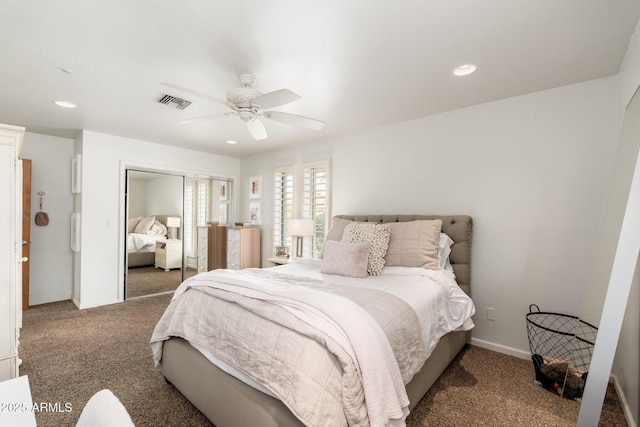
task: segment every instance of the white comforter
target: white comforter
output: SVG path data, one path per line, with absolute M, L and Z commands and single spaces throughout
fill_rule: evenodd
M 422 268 L 404 267 L 384 267 L 381 276 L 370 276 L 365 279 L 361 279 L 320 273 L 321 260 L 313 259 L 304 259 L 298 262 L 272 268 L 279 272 L 326 281 L 340 285 L 353 286 L 364 286 L 381 290 L 389 293 L 403 300 L 413 308 L 419 320 L 426 351 L 428 357 L 436 346 L 440 338 L 451 331 L 462 330 L 471 330 L 474 326 L 471 318 L 475 313 L 475 308 L 472 301 L 457 284 L 453 272 L 448 270 L 431 270 Z
M 431 271 L 422 269 L 386 268 L 382 276 L 360 279 L 320 274 L 320 260 L 306 260 L 298 263 L 269 269 L 274 272 L 272 281 L 267 271 L 256 271 L 253 279 L 250 271 L 241 272 L 221 271 L 200 274 L 184 282 L 175 293 L 173 305 L 188 288 L 212 288 L 213 293 L 232 293 L 241 297 L 276 304 L 294 316 L 330 337 L 341 349 L 337 354 L 345 353 L 353 361 L 366 401 L 365 415 L 372 426 L 404 425 L 404 419 L 408 413 L 408 401 L 404 388 L 436 346 L 441 336 L 453 330 L 471 328 L 470 318 L 474 311 L 472 302 L 456 284 L 452 273 L 445 271 Z M 409 329 L 415 329 L 412 350 L 403 348 L 398 352 L 396 343 L 393 350 L 376 322 L 349 299 L 376 298 L 381 291 L 403 300 L 414 321 Z M 187 337 L 183 321 L 166 317 L 166 312 L 153 333 L 152 346 L 156 363 L 161 357 L 161 341 L 172 335 Z M 317 289 L 324 286 L 337 287 L 345 298 L 332 301 Z M 350 322 L 361 326 L 355 330 L 345 330 Z M 408 360 L 407 354 L 416 355 L 419 360 Z M 286 398 L 280 389 L 279 398 L 286 402 Z M 184 311 L 184 307 L 176 306 L 172 310 Z M 192 303 L 198 303 L 203 297 L 196 297 Z
M 143 252 L 154 252 L 155 250 L 156 241 L 162 239 L 166 239 L 166 236 L 135 233 L 129 233 L 127 239 L 127 249 L 128 253 Z

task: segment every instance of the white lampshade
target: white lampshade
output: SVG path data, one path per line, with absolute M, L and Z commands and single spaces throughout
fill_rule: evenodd
M 169 227 L 180 227 L 181 220 L 180 217 L 167 217 L 167 222 L 166 226 Z
M 290 219 L 288 222 L 288 236 L 312 236 L 314 233 L 314 221 L 311 219 Z

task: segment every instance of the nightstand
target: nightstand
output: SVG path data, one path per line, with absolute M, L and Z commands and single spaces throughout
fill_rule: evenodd
M 297 260 L 293 258 L 277 257 L 271 257 L 266 259 L 267 261 L 272 263 L 276 265 L 276 266 L 281 265 L 283 265 L 291 263 L 298 261 Z
M 159 240 L 156 242 L 155 255 L 155 268 L 163 268 L 166 272 L 173 268 L 182 268 L 182 244 L 181 240 Z

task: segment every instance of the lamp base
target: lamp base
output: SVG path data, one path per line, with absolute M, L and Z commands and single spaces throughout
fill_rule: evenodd
M 299 236 L 297 237 L 296 238 L 296 258 L 302 258 L 303 252 L 303 246 L 302 248 L 303 242 L 303 238 Z

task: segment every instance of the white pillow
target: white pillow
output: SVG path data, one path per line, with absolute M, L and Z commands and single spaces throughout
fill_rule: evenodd
M 367 271 L 368 261 L 371 245 L 369 242 L 354 243 L 340 242 L 331 240 L 326 242 L 324 252 L 324 258 L 321 267 L 321 273 L 361 278 L 367 277 Z
M 167 227 L 163 224 L 156 220 L 152 227 L 150 229 L 146 234 L 152 236 L 165 236 L 167 233 Z
M 144 234 L 146 234 L 151 228 L 155 222 L 156 220 L 155 216 L 150 216 L 142 219 L 136 226 L 134 230 L 135 233 Z
M 128 220 L 128 233 L 133 233 L 135 229 L 138 224 L 143 218 L 144 217 L 135 217 L 137 218 L 132 218 Z
M 440 269 L 444 269 L 452 271 L 452 267 L 450 263 L 449 256 L 451 252 L 451 247 L 455 242 L 445 233 L 440 233 L 439 242 L 438 257 L 438 261 Z

